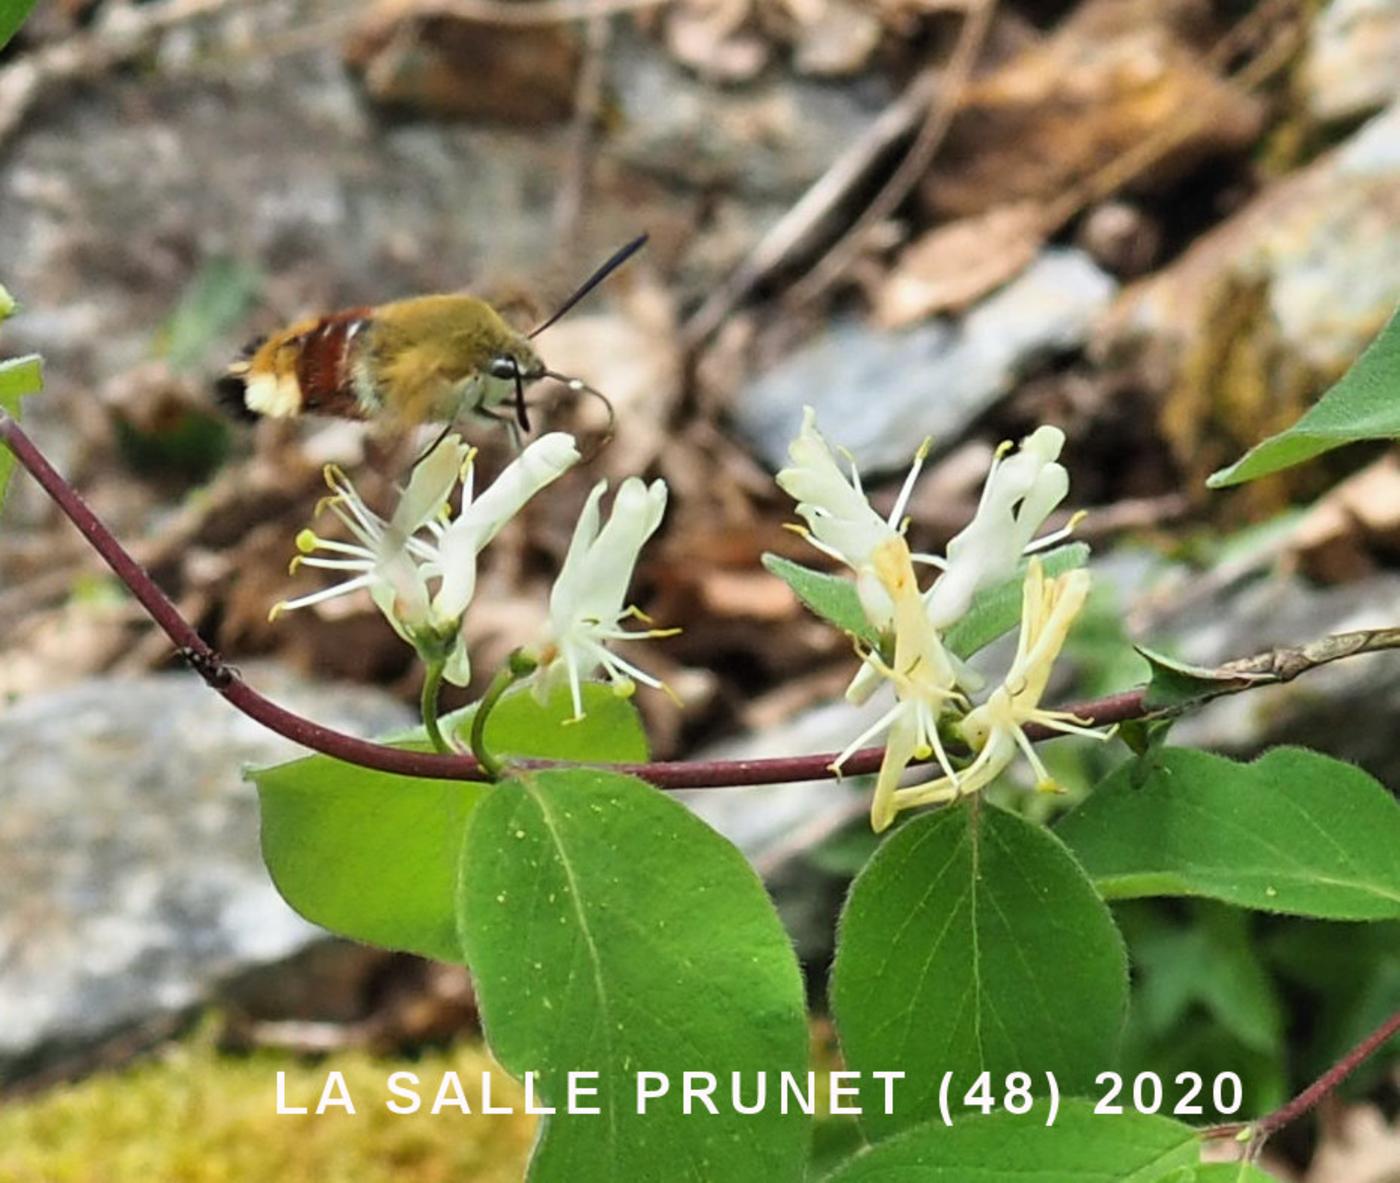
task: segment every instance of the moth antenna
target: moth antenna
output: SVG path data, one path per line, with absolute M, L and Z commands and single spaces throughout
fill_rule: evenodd
M 645 245 L 649 237 L 648 233 L 643 233 L 621 248 L 593 272 L 591 276 L 565 301 L 555 313 L 528 334 L 528 338 L 533 338 L 554 324 L 605 279 Z

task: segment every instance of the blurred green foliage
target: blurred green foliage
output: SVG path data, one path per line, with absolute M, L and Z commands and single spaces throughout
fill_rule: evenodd
M 117 443 L 125 463 L 133 471 L 144 474 L 168 474 L 196 482 L 206 480 L 226 459 L 230 448 L 230 430 L 227 424 L 214 414 L 192 409 L 185 409 L 155 430 L 144 430 L 127 421 L 116 420 L 114 427 Z
M 203 376 L 209 368 L 211 355 L 221 355 L 229 351 L 228 337 L 244 319 L 256 299 L 262 274 L 236 259 L 219 256 L 206 261 L 185 288 L 154 343 L 156 354 L 165 358 L 174 374 Z M 226 459 L 232 442 L 229 424 L 215 409 L 178 404 L 173 401 L 168 413 L 157 416 L 154 427 L 120 419 L 115 422 L 116 437 L 126 465 L 142 474 L 165 474 L 197 482 L 207 479 Z
M 1132 997 L 1124 1040 L 1123 1076 L 1151 1070 L 1170 1082 L 1179 1071 L 1194 1071 L 1207 1080 L 1217 1072 L 1234 1071 L 1245 1085 L 1244 1114 L 1263 1113 L 1304 1088 L 1400 1005 L 1400 924 L 1331 922 L 1253 913 L 1210 901 L 1145 900 L 1114 904 L 1114 913 L 1127 942 L 1134 971 Z M 1400 1050 L 1400 1038 L 1372 1057 L 1342 1086 L 1342 1096 L 1358 1096 L 1374 1085 Z M 1208 1110 L 1202 1121 L 1227 1119 Z
M 194 371 L 205 364 L 210 349 L 221 342 L 245 317 L 255 301 L 262 279 L 257 270 L 235 259 L 219 256 L 205 262 L 184 290 L 173 312 L 158 336 L 157 350 L 177 373 Z
M 36 0 L 0 0 L 0 48 L 4 47 L 11 39 L 23 23 L 34 6 Z
M 0 408 L 17 419 L 21 416 L 21 400 L 38 392 L 42 386 L 42 360 L 36 355 L 28 355 L 9 359 L 0 357 Z M 14 459 L 7 448 L 0 446 L 0 507 L 3 507 L 5 494 L 14 465 Z M 17 304 L 7 290 L 0 284 L 0 323 L 16 312 Z M 3 7 L 0 7 L 0 31 L 3 30 Z

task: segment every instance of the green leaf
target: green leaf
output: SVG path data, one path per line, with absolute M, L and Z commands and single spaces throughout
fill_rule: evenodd
M 1119 725 L 1117 735 L 1141 761 L 1148 761 L 1164 746 L 1172 725 L 1171 720 L 1153 720 L 1137 719 L 1125 721 Z
M 316 755 L 249 773 L 259 792 L 263 858 L 281 895 L 306 919 L 352 939 L 454 962 L 462 960 L 454 913 L 463 829 L 488 787 L 481 784 L 390 775 Z M 546 709 L 539 707 L 526 691 L 505 696 L 487 722 L 486 742 L 499 755 L 626 761 L 646 759 L 646 740 L 634 708 L 603 685 L 584 686 L 586 717 L 577 724 L 563 722 L 573 714 L 563 686 Z M 469 724 L 474 707 L 446 717 L 443 725 L 463 731 Z M 428 750 L 421 728 L 399 739 L 396 746 Z
M 1251 1164 L 1245 1163 L 1214 1163 L 1199 1165 L 1183 1177 L 1182 1183 L 1278 1183 L 1278 1177 L 1267 1173 Z
M 36 0 L 0 0 L 0 48 L 4 47 L 19 29 L 33 7 Z
M 944 637 L 945 646 L 959 658 L 966 659 L 1017 626 L 1021 620 L 1022 592 L 1028 560 L 1023 560 L 1014 576 L 1000 584 L 983 590 L 975 596 L 967 613 L 946 630 Z M 1045 552 L 1040 558 L 1047 577 L 1053 577 L 1086 564 L 1090 554 L 1090 548 L 1084 543 L 1071 543 Z
M 1141 646 L 1134 646 L 1149 664 L 1151 677 L 1142 703 L 1147 710 L 1179 714 L 1192 707 L 1201 705 L 1219 696 L 1236 692 L 1255 682 L 1271 680 L 1269 675 L 1221 668 L 1202 667 L 1179 661 Z
M 39 391 L 42 386 L 42 361 L 37 355 L 26 355 L 15 359 L 0 360 L 0 407 L 17 420 L 20 416 L 22 399 Z M 9 449 L 0 442 L 0 508 L 3 508 L 5 495 L 14 464 L 14 458 Z
M 16 304 L 13 298 L 2 284 L 0 284 L 0 322 L 2 322 L 13 314 L 16 308 Z
M 832 981 L 833 1008 L 846 1062 L 852 1070 L 906 1072 L 892 1116 L 881 1112 L 878 1081 L 869 1082 L 862 1123 L 871 1137 L 883 1137 L 930 1114 L 943 1073 L 953 1071 L 960 1098 L 984 1069 L 997 1079 L 1012 1071 L 1055 1072 L 1064 1092 L 1088 1090 L 1097 1074 L 1112 1066 L 1126 1001 L 1127 969 L 1123 945 L 1105 905 L 1063 845 L 1049 831 L 984 803 L 974 802 L 919 816 L 893 833 L 856 880 L 843 913 Z
M 1400 438 L 1400 310 L 1396 311 L 1379 335 L 1335 385 L 1290 428 L 1261 442 L 1234 464 L 1209 476 L 1207 486 L 1218 488 L 1244 483 L 1294 466 L 1330 450 L 1352 442 Z
M 864 616 L 854 584 L 848 579 L 806 568 L 774 554 L 764 554 L 762 562 L 769 571 L 784 581 L 813 613 L 872 647 L 878 644 L 878 635 Z M 975 596 L 967 613 L 944 633 L 944 644 L 959 658 L 966 659 L 1019 624 L 1023 583 L 1027 563 L 1023 561 L 1015 575 L 995 587 L 987 588 Z M 1087 545 L 1075 542 L 1046 552 L 1041 558 L 1046 573 L 1051 577 L 1086 564 L 1090 552 Z
M 764 567 L 787 584 L 806 607 L 816 615 L 871 647 L 878 646 L 879 635 L 866 619 L 853 583 L 848 579 L 807 568 L 775 554 L 767 553 L 761 557 Z
M 1095 1115 L 1091 1101 L 1066 1098 L 1050 1127 L 1042 1105 L 1021 1116 L 1005 1112 L 955 1119 L 949 1128 L 938 1122 L 922 1124 L 855 1157 L 827 1179 L 826 1183 L 1007 1183 L 1015 1179 L 1043 1183 L 1158 1183 L 1170 1171 L 1195 1164 L 1199 1160 L 1198 1136 L 1190 1127 L 1163 1117 L 1137 1114 Z
M 1168 748 L 1154 754 L 1145 774 L 1136 760 L 1119 767 L 1089 798 L 1060 822 L 1056 831 L 1074 851 L 1107 899 L 1149 896 L 1204 896 L 1255 909 L 1337 919 L 1376 919 L 1400 917 L 1400 807 L 1381 785 L 1358 768 L 1305 749 L 1280 747 L 1248 765 L 1192 749 Z
M 492 1053 L 514 1074 L 539 1073 L 537 1093 L 561 1110 L 546 1121 L 532 1160 L 531 1179 L 575 1182 L 624 1180 L 801 1180 L 810 1120 L 798 1111 L 784 1116 L 776 1099 L 780 1072 L 806 1080 L 807 1034 L 802 984 L 795 957 L 763 887 L 741 854 L 680 804 L 637 779 L 595 770 L 575 769 L 522 774 L 492 790 L 470 819 L 464 849 L 459 912 L 462 936 Z M 596 1071 L 600 1116 L 564 1113 L 566 1072 Z M 717 1113 L 683 1114 L 680 1095 L 686 1071 L 715 1074 Z M 768 1103 L 754 1116 L 739 1115 L 729 1105 L 732 1073 L 741 1073 L 744 1101 L 754 1103 L 758 1077 L 768 1080 Z M 671 1091 L 637 1114 L 639 1072 L 667 1073 Z
M 515 687 L 504 696 L 489 719 L 485 731 L 486 747 L 498 758 L 541 758 L 586 762 L 641 762 L 650 758 L 645 729 L 633 700 L 616 693 L 608 683 L 583 682 L 584 717 L 576 722 L 567 686 L 557 686 L 545 708 L 536 703 L 527 684 Z M 439 722 L 444 734 L 468 741 L 475 705 L 444 715 Z M 422 741 L 426 738 L 420 726 L 405 734 L 402 739 Z
M 11 359 L 0 360 L 0 404 L 12 414 L 18 414 L 19 399 L 38 392 L 42 386 L 42 359 L 33 354 Z

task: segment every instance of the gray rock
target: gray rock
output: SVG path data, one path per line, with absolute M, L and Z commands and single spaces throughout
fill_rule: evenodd
M 260 965 L 278 962 L 325 936 L 294 914 L 276 893 L 259 856 L 256 794 L 240 777 L 243 764 L 276 762 L 300 751 L 234 710 L 190 673 L 128 680 L 94 680 L 49 695 L 23 700 L 0 716 L 0 1004 L 0 1081 L 51 1056 L 71 1053 L 124 1028 L 183 1011 L 207 999 L 218 984 Z M 277 700 L 339 728 L 365 735 L 402 728 L 409 712 L 376 690 L 316 686 L 263 666 L 249 678 Z
M 608 60 L 621 123 L 607 147 L 630 166 L 684 187 L 731 192 L 746 201 L 794 201 L 881 112 L 891 98 L 888 87 L 872 78 L 864 84 L 826 84 L 789 77 L 775 77 L 738 88 L 722 88 L 695 78 L 648 41 L 620 30 Z
M 1334 372 L 1346 366 L 1374 334 L 1400 299 L 1400 103 L 1396 103 L 1362 127 L 1332 159 L 1332 167 L 1320 174 L 1310 210 L 1298 209 L 1279 222 L 1260 246 L 1259 263 L 1270 270 L 1270 300 L 1284 340 L 1300 342 L 1299 348 L 1315 365 Z
M 734 414 L 736 428 L 764 462 L 776 469 L 785 463 L 787 446 L 799 428 L 804 405 L 812 405 L 830 438 L 849 449 L 864 472 L 894 471 L 907 465 L 920 441 L 930 435 L 939 448 L 955 443 L 972 421 L 1010 390 L 1018 375 L 1037 358 L 1053 352 L 1074 350 L 1084 343 L 1095 319 L 1114 297 L 1116 283 L 1079 250 L 1047 249 L 1030 269 L 956 322 L 939 320 L 897 332 L 880 331 L 851 318 L 843 320 L 767 372 L 739 398 Z
M 1370 120 L 1337 149 L 1267 189 L 1234 216 L 1194 242 L 1177 263 L 1125 291 L 1107 321 L 1106 343 L 1137 337 L 1156 343 L 1170 359 L 1181 358 L 1214 328 L 1208 318 L 1222 291 L 1262 286 L 1280 343 L 1320 374 L 1340 374 L 1383 325 L 1400 298 L 1400 102 Z
M 780 866 L 797 831 L 809 826 L 818 831 L 831 821 L 852 815 L 853 805 L 863 810 L 869 804 L 828 778 L 810 782 L 736 789 L 683 791 L 676 794 L 689 808 L 737 846 L 761 870 Z M 841 749 L 892 705 L 887 696 L 879 695 L 859 708 L 840 700 L 803 712 L 784 725 L 761 733 L 723 741 L 696 753 L 695 759 L 745 760 L 775 755 L 800 755 Z
M 1309 110 L 1318 120 L 1329 121 L 1355 117 L 1380 109 L 1400 96 L 1400 0 L 1331 0 L 1311 22 L 1310 38 L 1302 69 L 1302 79 Z
M 0 172 L 0 243 L 4 243 L 5 282 L 24 308 L 5 328 L 9 348 L 43 348 L 52 394 L 78 388 L 147 359 L 184 286 L 210 258 L 231 256 L 264 272 L 263 307 L 210 346 L 204 365 L 213 374 L 254 330 L 265 331 L 281 316 L 463 287 L 516 292 L 530 276 L 546 278 L 537 295 L 558 298 L 582 277 L 580 271 L 641 230 L 692 225 L 697 186 L 732 188 L 719 203 L 742 232 L 736 253 L 819 174 L 888 99 L 888 88 L 872 79 L 834 85 L 776 79 L 735 91 L 704 84 L 671 62 L 664 47 L 618 23 L 607 58 L 609 105 L 618 115 L 595 147 L 598 165 L 576 244 L 562 242 L 555 223 L 558 195 L 572 183 L 571 133 L 568 122 L 522 133 L 491 124 L 386 118 L 366 101 L 332 38 L 315 51 L 269 55 L 245 53 L 247 12 L 235 5 L 232 12 L 198 25 L 217 74 L 205 76 L 174 53 L 156 56 L 161 69 L 102 72 L 36 106 L 4 146 L 5 167 Z M 734 261 L 731 253 L 679 267 L 686 299 L 703 293 Z M 339 0 L 331 9 L 351 15 L 358 6 Z M 52 398 L 32 412 L 45 419 Z M 257 36 L 278 40 L 271 25 Z
M 841 829 L 847 823 L 869 813 L 868 776 L 843 782 L 827 780 L 745 788 L 681 792 L 675 795 L 708 824 L 736 845 L 764 878 L 785 926 L 803 961 L 820 962 L 830 957 L 833 918 L 839 907 L 840 882 L 798 857 Z M 883 692 L 859 708 L 840 700 L 806 711 L 782 726 L 718 743 L 696 754 L 696 759 L 748 759 L 766 756 L 807 754 L 841 749 L 890 707 L 890 698 Z

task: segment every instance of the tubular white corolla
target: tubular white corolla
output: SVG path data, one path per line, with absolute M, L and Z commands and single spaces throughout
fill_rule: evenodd
M 659 526 L 668 500 L 665 482 L 658 479 L 648 486 L 633 476 L 619 486 L 607 523 L 602 523 L 601 500 L 608 484 L 603 480 L 593 487 L 578 522 L 567 554 L 551 593 L 547 633 L 531 653 L 538 662 L 534 686 L 536 697 L 544 703 L 561 680 L 568 679 L 575 719 L 583 717 L 582 682 L 602 668 L 620 694 L 631 695 L 637 682 L 665 690 L 662 682 L 609 650 L 612 642 L 672 635 L 679 630 L 628 631 L 621 626 L 629 616 L 647 621 L 637 609 L 625 606 L 626 595 L 640 551 Z
M 908 501 L 927 454 L 928 442 L 919 448 L 891 514 L 883 518 L 869 503 L 853 460 L 847 478 L 815 424 L 815 412 L 807 406 L 799 436 L 788 446 L 792 464 L 778 473 L 775 481 L 797 502 L 796 513 L 806 521 L 806 528 L 798 530 L 818 549 L 854 570 L 858 592 L 866 617 L 880 631 L 890 626 L 894 607 L 875 574 L 872 557 L 877 547 L 891 538 L 901 536 Z
M 976 593 L 1011 577 L 1025 553 L 1051 545 L 1066 536 L 1068 529 L 1032 542 L 1047 518 L 1068 494 L 1069 480 L 1066 470 L 1057 462 L 1064 443 L 1063 431 L 1044 425 L 1022 440 L 1019 450 L 1007 457 L 1010 442 L 1001 446 L 989 472 L 977 510 L 971 522 L 947 544 L 946 559 L 919 556 L 942 571 L 925 597 L 927 611 L 934 626 L 945 629 L 966 614 Z
M 340 470 L 329 466 L 325 475 L 334 495 L 323 503 L 347 528 L 355 542 L 322 539 L 309 529 L 297 536 L 300 555 L 293 563 L 349 573 L 342 583 L 275 606 L 272 616 L 366 589 L 393 628 L 429 662 L 443 662 L 446 679 L 465 686 L 471 673 L 460 622 L 475 590 L 477 555 L 534 494 L 580 460 L 572 436 L 555 432 L 534 440 L 480 497 L 473 496 L 473 454 L 455 434 L 446 438 L 417 466 L 392 516 L 386 521 L 367 506 L 356 489 Z M 454 520 L 447 517 L 450 497 L 459 479 L 463 485 L 463 508 Z

